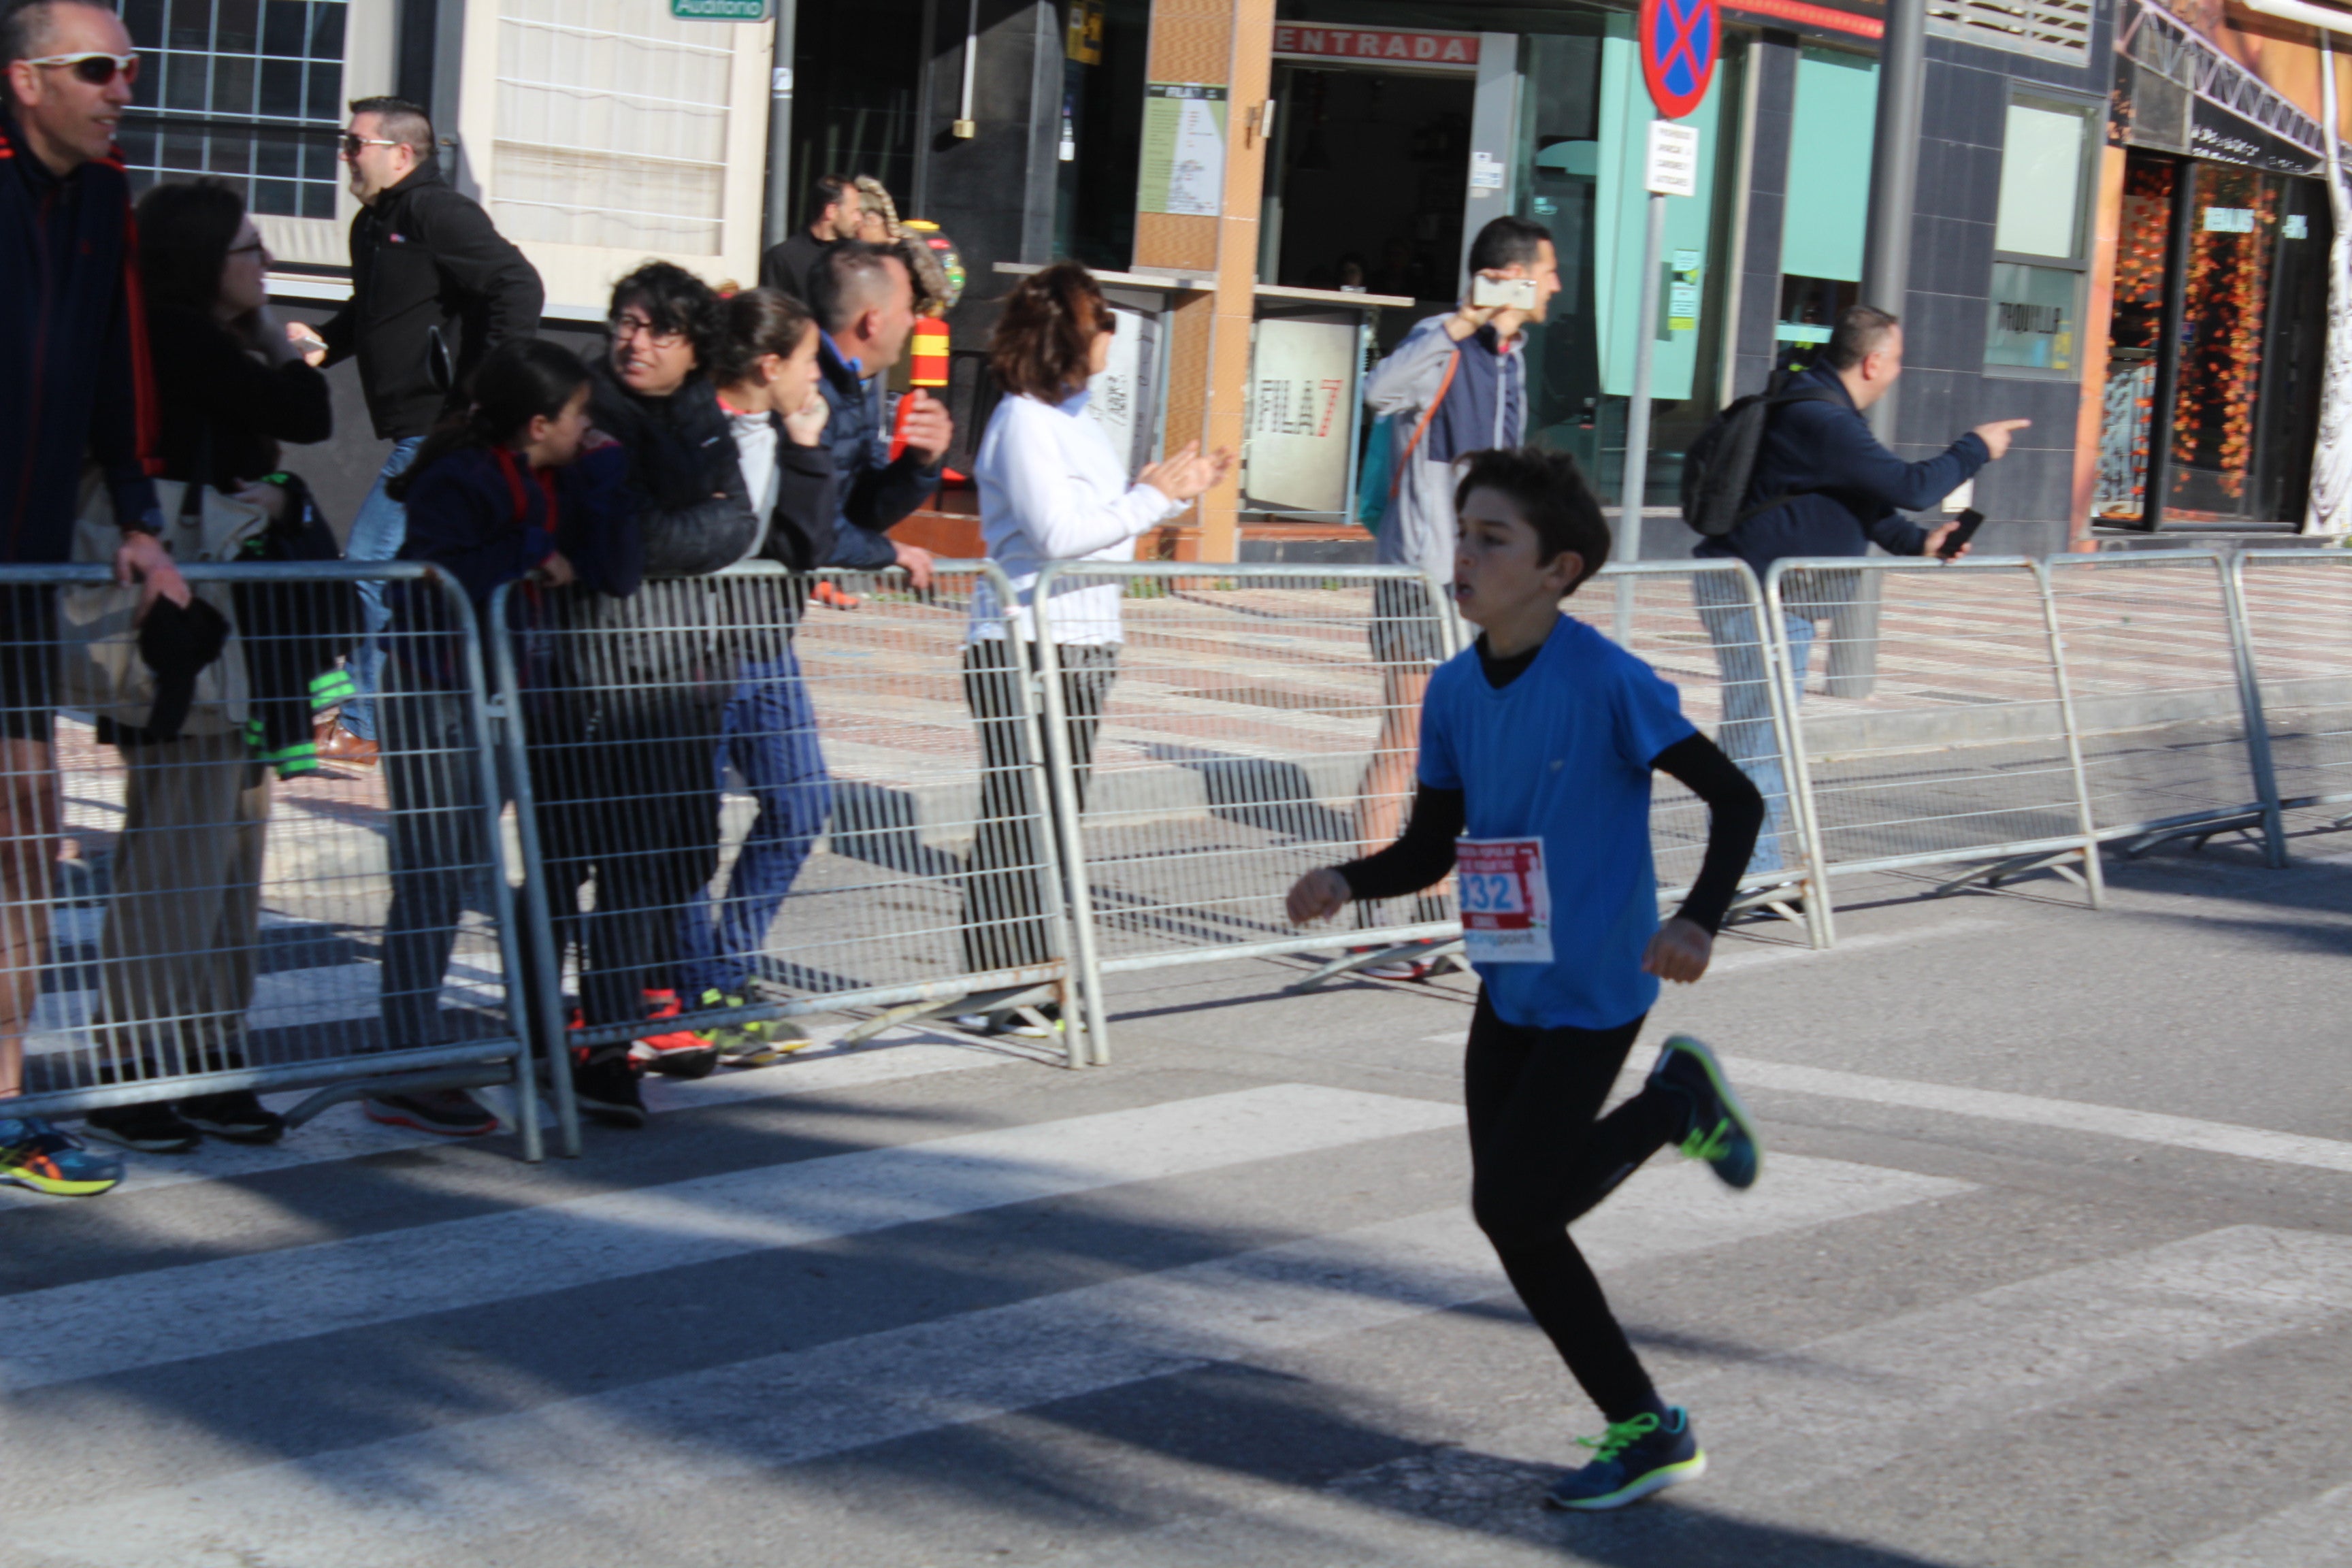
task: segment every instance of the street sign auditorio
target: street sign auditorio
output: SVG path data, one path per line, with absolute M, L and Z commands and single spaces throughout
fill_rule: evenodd
M 1717 0 L 1643 0 L 1637 27 L 1644 82 L 1660 115 L 1670 120 L 1684 118 L 1700 106 L 1710 85 L 1720 47 L 1721 28 Z
M 669 0 L 673 18 L 730 23 L 761 23 L 771 19 L 769 0 Z

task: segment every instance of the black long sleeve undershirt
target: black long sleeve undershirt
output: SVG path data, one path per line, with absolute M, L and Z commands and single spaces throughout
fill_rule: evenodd
M 1712 741 L 1696 732 L 1660 752 L 1651 766 L 1677 779 L 1708 805 L 1710 818 L 1707 846 L 1699 875 L 1677 913 L 1712 933 L 1720 928 L 1765 821 L 1765 803 L 1752 783 Z M 1404 833 L 1388 847 L 1337 868 L 1357 900 L 1402 897 L 1434 885 L 1454 868 L 1456 841 L 1467 822 L 1464 791 L 1419 785 Z M 1534 650 L 1514 659 L 1495 659 L 1486 655 L 1483 637 L 1478 647 L 1486 677 L 1496 688 L 1509 684 L 1533 662 Z

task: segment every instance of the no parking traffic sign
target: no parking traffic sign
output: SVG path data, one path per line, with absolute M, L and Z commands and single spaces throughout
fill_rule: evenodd
M 1695 110 L 1705 99 L 1719 51 L 1721 26 L 1716 0 L 1643 0 L 1639 15 L 1638 32 L 1643 72 L 1648 90 L 1660 114 L 1668 120 L 1681 119 Z

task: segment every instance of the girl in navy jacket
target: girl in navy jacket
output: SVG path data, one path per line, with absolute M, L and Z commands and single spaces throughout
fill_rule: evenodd
M 644 574 L 644 549 L 626 452 L 589 426 L 589 374 L 574 354 L 546 340 L 509 340 L 489 353 L 475 374 L 471 409 L 431 436 L 399 484 L 409 521 L 401 559 L 430 563 L 456 581 L 472 602 L 486 637 L 503 634 L 488 621 L 488 600 L 501 584 L 530 579 L 509 601 L 526 626 L 537 617 L 541 589 L 573 585 L 616 597 L 635 594 Z M 387 919 L 381 1001 L 387 1042 L 394 1048 L 429 1047 L 454 1034 L 440 1020 L 440 994 L 464 904 L 494 867 L 463 673 L 463 648 L 438 584 L 395 584 L 390 684 L 379 710 L 391 819 L 392 904 Z M 494 1130 L 497 1121 L 459 1090 L 372 1100 L 368 1114 L 380 1121 L 451 1135 Z

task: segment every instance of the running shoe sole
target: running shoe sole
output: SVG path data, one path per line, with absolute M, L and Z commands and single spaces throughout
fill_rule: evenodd
M 0 1184 L 13 1184 L 47 1195 L 75 1197 L 99 1195 L 120 1184 L 121 1176 L 84 1181 L 36 1175 L 20 1166 L 0 1172 Z
M 398 1127 L 448 1138 L 466 1138 L 488 1135 L 499 1131 L 499 1123 L 493 1116 L 479 1123 L 462 1126 L 447 1123 L 438 1123 L 401 1108 L 369 1100 L 363 1102 L 363 1113 L 367 1119 L 383 1125 Z
M 83 1125 L 85 1138 L 103 1142 L 138 1152 L 161 1155 L 170 1155 L 192 1152 L 201 1146 L 202 1136 L 159 1138 L 142 1138 L 138 1135 L 91 1122 L 85 1119 Z
M 1756 1124 L 1729 1082 L 1715 1053 L 1706 1044 L 1691 1037 L 1678 1034 L 1669 1037 L 1663 1047 L 1665 1052 L 1681 1051 L 1696 1060 L 1706 1076 L 1709 1085 L 1724 1111 L 1754 1150 L 1755 1163 L 1745 1182 L 1732 1182 L 1726 1176 L 1727 1184 L 1741 1191 L 1751 1185 L 1760 1173 L 1764 1161 L 1764 1145 Z M 1721 1165 L 1710 1160 L 1709 1166 L 1722 1177 Z
M 1546 1494 L 1544 1507 L 1561 1511 L 1603 1511 L 1625 1506 L 1679 1482 L 1697 1479 L 1706 1469 L 1706 1455 L 1701 1449 L 1689 1459 L 1661 1466 L 1631 1480 L 1612 1492 L 1587 1499 L 1562 1499 L 1555 1493 Z
M 641 1070 L 683 1079 L 698 1079 L 708 1076 L 720 1064 L 720 1051 L 714 1044 L 689 1047 L 660 1048 L 640 1041 L 630 1056 L 631 1064 Z

